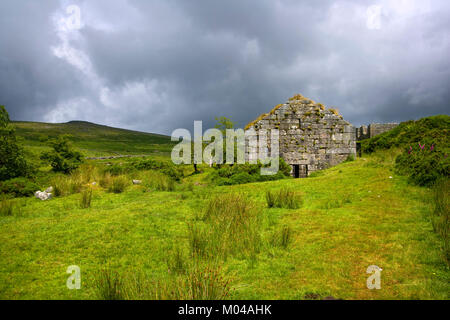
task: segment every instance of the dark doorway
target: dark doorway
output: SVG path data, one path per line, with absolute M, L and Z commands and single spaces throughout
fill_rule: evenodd
M 362 157 L 362 155 L 361 142 L 356 142 L 356 150 L 358 157 Z
M 308 165 L 299 165 L 295 164 L 294 166 L 293 164 L 293 177 L 296 178 L 303 178 L 308 177 Z
M 299 178 L 299 165 L 293 165 L 293 174 L 294 178 Z

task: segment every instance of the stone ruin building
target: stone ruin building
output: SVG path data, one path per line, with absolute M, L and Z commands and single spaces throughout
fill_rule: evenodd
M 376 123 L 372 123 L 374 124 L 370 124 L 367 126 L 362 126 L 358 128 L 356 128 L 356 138 L 358 141 L 374 137 L 375 136 L 385 132 L 393 129 L 399 125 L 399 123 L 388 123 L 384 124 Z
M 247 125 L 245 129 L 248 134 L 250 128 L 254 128 L 256 133 L 259 130 L 279 129 L 280 138 L 279 149 L 280 155 L 292 168 L 292 175 L 297 178 L 306 177 L 314 171 L 324 169 L 338 164 L 350 157 L 356 157 L 356 129 L 340 115 L 336 109 L 327 109 L 322 105 L 300 95 L 296 95 L 283 104 L 278 105 L 268 113 L 262 115 Z M 246 143 L 246 159 L 256 159 L 258 155 L 258 146 Z

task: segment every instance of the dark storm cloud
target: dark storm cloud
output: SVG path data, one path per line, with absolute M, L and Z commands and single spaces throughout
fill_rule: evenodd
M 242 125 L 298 92 L 327 105 L 338 107 L 345 118 L 355 124 L 377 121 L 400 121 L 449 111 L 450 55 L 449 23 L 450 5 L 445 1 L 408 0 L 404 1 L 298 1 L 289 0 L 227 1 L 181 1 L 98 0 L 94 1 L 53 1 L 39 2 L 25 1 L 1 1 L 0 9 L 0 103 L 5 104 L 15 120 L 66 121 L 77 119 L 147 131 L 169 133 L 177 127 L 191 128 L 194 120 L 204 120 L 204 127 L 212 127 L 215 116 L 228 116 Z M 81 29 L 66 29 L 66 7 L 73 4 L 81 8 Z M 374 20 L 371 12 L 369 7 L 379 11 Z

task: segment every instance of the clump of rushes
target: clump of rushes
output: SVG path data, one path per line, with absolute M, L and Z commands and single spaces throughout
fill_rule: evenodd
M 0 203 L 0 216 L 13 216 L 15 208 L 14 203 L 13 201 L 9 200 L 5 197 L 3 197 Z
M 97 275 L 95 280 L 95 284 L 97 291 L 99 299 L 108 300 L 124 300 L 126 295 L 126 291 L 125 284 L 123 277 L 116 271 L 111 270 L 108 266 L 99 271 Z
M 221 267 L 209 266 L 202 267 L 200 266 L 195 266 L 188 276 L 185 285 L 185 291 L 188 295 L 189 299 L 194 300 L 224 300 L 230 295 L 231 289 L 231 278 L 228 278 L 223 275 Z
M 116 193 L 116 194 L 124 192 L 126 188 L 129 184 L 128 178 L 125 176 L 116 176 L 118 177 L 113 177 L 110 186 L 108 187 L 108 191 L 112 193 Z
M 168 258 L 167 264 L 169 273 L 182 274 L 186 273 L 187 265 L 182 249 L 180 247 L 176 247 L 171 253 Z
M 112 183 L 112 177 L 110 173 L 108 172 L 104 172 L 102 176 L 100 177 L 99 181 L 99 185 L 103 188 L 108 189 Z
M 286 249 L 290 243 L 292 239 L 292 230 L 290 226 L 284 225 L 281 229 L 277 231 L 273 234 L 271 242 L 273 246 L 277 246 Z
M 281 233 L 281 239 L 280 244 L 283 248 L 287 248 L 291 240 L 292 229 L 288 226 L 283 226 Z
M 268 208 L 277 208 L 296 209 L 300 208 L 303 202 L 302 195 L 298 192 L 285 188 L 275 192 L 269 191 L 266 192 L 266 200 Z
M 450 179 L 445 179 L 438 182 L 434 185 L 433 192 L 434 212 L 433 210 L 432 222 L 434 231 L 439 234 L 442 238 L 443 242 L 443 248 L 444 254 L 446 261 L 450 264 Z
M 88 189 L 83 190 L 81 194 L 80 206 L 83 210 L 84 209 L 90 208 L 92 199 L 92 196 L 93 192 L 91 188 L 86 188 Z
M 227 194 L 212 198 L 206 206 L 203 217 L 200 222 L 188 224 L 189 237 L 191 250 L 193 256 L 203 258 L 220 258 L 225 260 L 230 255 L 238 255 L 249 256 L 258 252 L 261 244 L 261 236 L 260 232 L 261 218 L 260 211 L 256 205 L 241 195 L 233 194 Z
M 53 187 L 55 196 L 60 197 L 67 196 L 81 192 L 83 187 L 83 183 L 80 175 L 76 173 L 73 173 L 69 175 L 61 175 L 53 179 L 51 183 Z
M 184 275 L 174 274 L 162 280 L 153 281 L 144 273 L 142 269 L 130 270 L 132 272 L 120 273 L 107 266 L 101 269 L 96 274 L 94 282 L 98 299 L 107 300 L 216 300 L 223 300 L 228 298 L 232 291 L 232 277 L 228 276 L 218 264 L 200 264 L 194 263 Z
M 174 191 L 175 189 L 175 181 L 170 177 L 162 173 L 157 172 L 153 171 L 149 171 L 146 175 L 145 180 L 145 185 L 152 189 L 156 190 L 157 191 Z

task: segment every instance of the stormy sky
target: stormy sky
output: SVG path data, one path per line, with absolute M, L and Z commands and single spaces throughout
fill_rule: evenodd
M 56 122 L 81 120 L 130 129 L 169 134 L 176 128 L 192 129 L 194 120 L 204 120 L 204 129 L 213 126 L 215 116 L 227 116 L 241 126 L 297 93 L 340 110 L 345 119 L 357 125 L 373 122 L 389 122 L 407 120 L 435 114 L 450 114 L 450 0 L 338 0 L 334 1 L 260 0 L 113 0 L 65 1 L 1 0 L 0 5 L 0 105 L 5 105 L 13 120 Z

